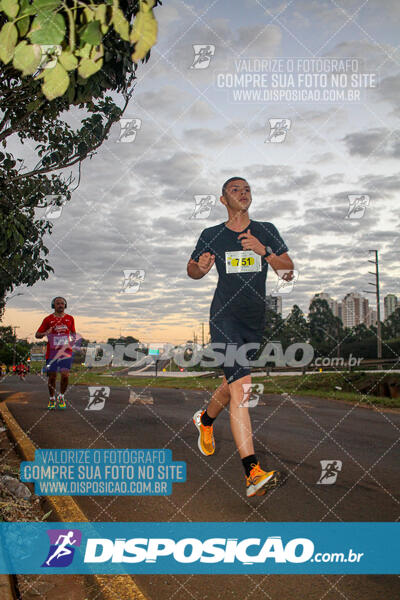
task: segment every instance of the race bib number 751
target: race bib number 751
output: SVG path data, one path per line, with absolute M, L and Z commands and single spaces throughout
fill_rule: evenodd
M 261 257 L 257 254 L 252 251 L 225 251 L 226 271 L 227 274 L 233 273 L 254 272 L 261 271 Z

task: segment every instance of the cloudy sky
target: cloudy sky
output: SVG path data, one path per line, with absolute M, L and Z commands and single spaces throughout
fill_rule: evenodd
M 59 217 L 53 219 L 53 234 L 47 238 L 50 262 L 55 272 L 47 281 L 16 290 L 24 295 L 9 299 L 4 324 L 19 325 L 18 335 L 32 337 L 43 317 L 50 312 L 50 299 L 58 294 L 68 297 L 68 312 L 74 316 L 81 335 L 97 342 L 118 335 L 133 335 L 146 342 L 159 341 L 183 342 L 201 331 L 201 322 L 207 323 L 209 307 L 216 281 L 215 269 L 202 281 L 193 281 L 186 276 L 186 263 L 203 228 L 225 221 L 225 212 L 219 201 L 221 183 L 233 174 L 244 177 L 251 183 L 253 199 L 249 217 L 274 223 L 288 246 L 300 276 L 292 292 L 283 297 L 283 314 L 296 302 L 306 313 L 311 296 L 323 290 L 339 300 L 350 291 L 362 292 L 371 280 L 368 249 L 379 249 L 382 292 L 400 294 L 399 243 L 399 212 L 395 197 L 400 188 L 399 160 L 400 154 L 400 52 L 397 48 L 400 19 L 400 4 L 395 0 L 293 0 L 289 3 L 260 0 L 202 2 L 170 0 L 155 10 L 160 36 L 148 63 L 139 67 L 135 93 L 124 117 L 141 121 L 132 141 L 119 142 L 121 127 L 117 124 L 95 157 L 83 163 L 81 182 Z M 193 218 L 196 196 L 215 196 L 216 202 L 206 219 Z M 123 293 L 124 269 L 145 271 L 136 293 Z M 362 218 L 348 218 L 349 195 L 370 197 Z M 278 119 L 288 126 L 280 142 L 272 143 L 270 119 Z M 210 46 L 211 57 L 191 69 L 196 59 L 193 45 Z M 244 89 L 257 91 L 255 74 L 264 75 L 262 97 L 240 95 Z M 236 75 L 250 74 L 247 88 L 239 81 L 234 89 L 228 87 Z M 340 86 L 331 79 L 335 63 L 346 81 Z M 29 160 L 26 149 L 13 140 L 14 153 Z M 276 274 L 268 273 L 267 292 L 276 286 Z M 309 84 L 304 75 L 315 68 L 318 75 Z M 268 96 L 273 88 L 282 93 L 278 101 Z M 296 90 L 309 94 L 304 100 L 295 99 Z M 76 124 L 80 116 L 77 109 L 68 119 Z M 321 100 L 325 88 L 332 96 Z M 345 67 L 337 59 L 348 59 Z

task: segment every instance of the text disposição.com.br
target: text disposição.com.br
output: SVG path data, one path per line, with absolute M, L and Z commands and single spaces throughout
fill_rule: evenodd
M 314 542 L 307 538 L 295 538 L 284 543 L 280 536 L 270 536 L 266 538 L 246 538 L 241 540 L 232 538 L 210 538 L 203 540 L 192 537 L 176 540 L 169 538 L 130 538 L 106 539 L 91 538 L 87 540 L 84 559 L 84 563 L 104 563 L 110 561 L 114 563 L 134 563 L 149 562 L 154 563 L 161 559 L 169 558 L 179 563 L 237 563 L 248 564 L 265 563 L 268 559 L 278 563 L 292 563 L 296 564 L 308 562 L 325 563 L 359 563 L 364 553 L 359 553 L 350 548 L 347 552 L 315 552 Z
M 315 553 L 313 558 L 311 558 L 311 562 L 324 563 L 347 563 L 345 562 L 354 563 L 359 563 L 364 553 L 359 553 L 355 552 L 351 549 L 349 549 L 346 557 L 345 553 L 331 553 L 327 552 L 323 553 L 319 552 Z

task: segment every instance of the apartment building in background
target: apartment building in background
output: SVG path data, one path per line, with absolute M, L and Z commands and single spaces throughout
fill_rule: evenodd
M 400 303 L 398 297 L 394 294 L 389 293 L 391 294 L 387 294 L 384 298 L 384 320 L 386 320 L 396 309 L 400 307 Z

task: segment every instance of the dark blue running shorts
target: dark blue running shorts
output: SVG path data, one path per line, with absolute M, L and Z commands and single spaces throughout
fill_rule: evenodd
M 59 359 L 55 358 L 51 359 L 47 359 L 46 363 L 46 367 L 47 373 L 55 373 L 71 369 L 72 363 L 72 356 L 65 358 Z
M 225 358 L 225 362 L 222 366 L 227 382 L 231 383 L 251 373 L 249 362 L 255 359 L 257 353 L 262 341 L 263 326 L 256 330 L 250 328 L 241 322 L 234 319 L 222 319 L 220 320 L 210 321 L 210 331 L 211 343 L 225 343 L 227 349 Z M 245 344 L 251 343 L 258 344 L 258 348 L 250 349 L 240 360 L 240 365 L 235 359 L 232 366 L 232 358 L 231 360 L 233 344 L 238 349 Z M 217 349 L 218 354 L 224 351 Z M 248 360 L 242 360 L 243 357 Z

